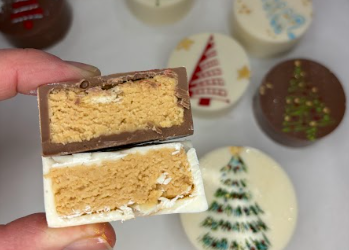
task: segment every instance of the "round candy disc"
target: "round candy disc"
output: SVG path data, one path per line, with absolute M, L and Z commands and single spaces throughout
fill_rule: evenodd
M 288 243 L 293 233 L 297 219 L 297 203 L 293 186 L 285 173 L 273 159 L 256 149 L 245 147 L 226 147 L 215 150 L 204 157 L 200 160 L 206 195 L 210 209 L 206 212 L 195 214 L 182 214 L 181 218 L 184 229 L 190 240 L 198 250 L 282 250 Z
M 154 25 L 158 25 L 169 24 L 177 21 L 184 17 L 190 10 L 193 4 L 194 0 L 127 0 L 126 2 L 128 6 L 132 12 L 137 18 L 146 23 Z
M 17 47 L 42 48 L 50 46 L 64 37 L 69 28 L 71 21 L 71 10 L 66 0 L 2 0 L 2 7 L 0 11 L 0 31 L 4 33 L 7 38 Z
M 249 51 L 258 56 L 272 56 L 288 50 L 292 48 L 308 29 L 312 19 L 312 4 L 310 0 L 234 0 L 234 11 L 233 21 L 234 19 L 233 31 L 239 40 L 247 47 Z
M 334 131 L 340 123 L 345 113 L 346 105 L 346 99 L 343 88 L 338 79 L 329 69 L 318 63 L 313 61 L 301 59 L 295 59 L 280 63 L 273 68 L 265 77 L 255 97 L 254 104 L 254 108 L 257 120 L 264 131 L 273 139 L 280 143 L 291 146 L 304 146 L 310 144 Z
M 222 111 L 233 106 L 245 92 L 250 80 L 250 67 L 248 59 L 244 50 L 236 41 L 229 37 L 221 34 L 209 33 L 201 33 L 185 38 L 179 43 L 171 55 L 168 64 L 169 67 L 185 66 L 187 69 L 192 108 L 194 112 L 200 112 L 209 113 Z

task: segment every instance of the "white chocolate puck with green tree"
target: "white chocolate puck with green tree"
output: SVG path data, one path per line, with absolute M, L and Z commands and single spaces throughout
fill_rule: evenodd
M 326 67 L 314 61 L 303 59 L 293 59 L 281 63 L 275 66 L 265 77 L 254 98 L 254 109 L 256 118 L 261 128 L 274 140 L 284 145 L 297 147 L 309 145 L 313 143 L 334 131 L 341 122 L 344 116 L 346 107 L 346 97 L 342 86 L 340 82 L 333 72 Z
M 307 31 L 311 23 L 313 8 L 311 0 L 234 0 L 233 21 L 233 33 L 252 54 L 261 57 L 266 57 L 273 56 L 291 49 L 295 46 Z
M 169 58 L 168 65 L 172 66 L 177 65 L 185 66 L 187 70 L 189 82 L 189 91 L 193 113 L 210 114 L 227 111 L 236 104 L 245 92 L 249 84 L 251 72 L 248 58 L 244 50 L 235 40 L 228 36 L 217 33 L 201 33 L 192 35 L 181 40 L 176 47 Z
M 191 9 L 195 0 L 126 0 L 127 5 L 132 13 L 134 15 L 140 20 L 148 24 L 157 26 L 169 24 L 176 22 L 183 18 Z
M 280 250 L 284 249 L 292 237 L 297 220 L 297 202 L 295 193 L 292 183 L 280 165 L 267 155 L 256 149 L 247 147 L 224 147 L 213 151 L 203 157 L 200 161 L 205 190 L 209 206 L 208 211 L 196 214 L 182 214 L 181 219 L 185 232 L 193 245 L 199 250 Z

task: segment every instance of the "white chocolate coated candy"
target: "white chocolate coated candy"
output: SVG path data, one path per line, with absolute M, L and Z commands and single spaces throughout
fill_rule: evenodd
M 310 0 L 234 0 L 233 23 L 233 33 L 249 51 L 256 56 L 261 57 L 270 57 L 289 50 L 293 48 L 309 28 L 312 18 L 312 4 Z
M 175 142 L 156 145 L 150 145 L 112 152 L 104 152 L 82 153 L 63 156 L 43 157 L 43 171 L 44 175 L 48 174 L 52 168 L 64 168 L 84 165 L 87 169 L 90 165 L 97 164 L 103 166 L 101 163 L 104 161 L 120 160 L 130 154 L 145 154 L 151 150 L 160 150 L 164 148 L 173 149 L 173 154 L 178 153 L 183 147 L 186 151 L 188 161 L 190 165 L 193 181 L 193 192 L 187 197 L 180 195 L 172 199 L 168 199 L 163 197 L 159 197 L 159 202 L 153 206 L 146 207 L 135 204 L 131 201 L 127 203 L 115 210 L 111 210 L 105 207 L 105 211 L 99 211 L 93 214 L 90 210 L 90 207 L 86 207 L 85 211 L 76 211 L 70 216 L 60 216 L 57 212 L 55 199 L 52 187 L 52 179 L 44 177 L 45 208 L 47 221 L 49 227 L 64 227 L 121 220 L 128 220 L 140 216 L 145 216 L 178 213 L 186 213 L 199 212 L 207 210 L 207 202 L 205 196 L 199 164 L 195 151 L 190 142 Z M 158 179 L 158 183 L 164 184 L 171 181 L 161 174 Z
M 246 147 L 224 147 L 216 150 L 208 154 L 200 160 L 206 195 L 209 206 L 209 211 L 196 214 L 182 214 L 181 218 L 184 229 L 191 242 L 197 249 L 204 250 L 235 250 L 244 249 L 283 250 L 288 243 L 294 231 L 297 219 L 297 202 L 295 193 L 292 183 L 280 166 L 271 158 L 257 149 Z
M 244 93 L 250 81 L 250 65 L 246 54 L 243 48 L 234 40 L 230 37 L 222 34 L 214 33 L 203 33 L 190 36 L 181 40 L 171 55 L 168 63 L 168 67 L 185 66 L 189 77 L 189 87 L 191 99 L 191 104 L 194 114 L 210 114 L 224 112 L 235 104 L 241 97 Z
M 184 17 L 188 13 L 192 6 L 195 0 L 126 0 L 127 5 L 131 11 L 137 18 L 146 23 L 153 25 L 160 25 L 169 24 L 177 21 Z

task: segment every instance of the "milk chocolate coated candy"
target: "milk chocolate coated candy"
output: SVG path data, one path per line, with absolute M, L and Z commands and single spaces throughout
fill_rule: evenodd
M 272 69 L 264 79 L 254 99 L 254 109 L 257 120 L 262 128 L 271 138 L 280 143 L 291 146 L 304 146 L 310 144 L 334 131 L 341 122 L 345 112 L 346 106 L 346 98 L 343 88 L 338 79 L 329 69 L 318 63 L 313 61 L 302 59 L 294 59 L 279 64 Z
M 72 17 L 71 11 L 68 3 L 64 0 L 2 0 L 3 4 L 0 15 L 0 30 L 14 46 L 22 48 L 31 48 L 42 49 L 50 46 L 62 39 L 69 29 Z

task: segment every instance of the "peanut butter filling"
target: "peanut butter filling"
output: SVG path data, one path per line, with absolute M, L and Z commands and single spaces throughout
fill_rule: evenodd
M 97 137 L 106 135 L 119 134 L 123 132 L 133 132 L 137 130 L 164 128 L 180 125 L 184 122 L 184 108 L 177 104 L 178 100 L 176 96 L 177 79 L 172 78 L 164 75 L 159 75 L 152 78 L 135 81 L 131 81 L 106 89 L 99 87 L 90 88 L 86 90 L 78 88 L 69 88 L 53 90 L 49 95 L 48 100 L 50 123 L 50 136 L 51 142 L 65 144 L 75 142 L 87 141 Z
M 185 150 L 175 151 L 175 149 L 166 148 L 150 150 L 144 154 L 140 153 L 130 154 L 120 159 L 114 160 L 102 161 L 98 164 L 88 165 L 78 165 L 71 167 L 52 168 L 45 178 L 50 178 L 52 182 L 52 187 L 57 213 L 61 216 L 81 215 L 106 211 L 112 211 L 131 204 L 136 205 L 152 206 L 158 204 L 160 196 L 171 200 L 179 195 L 188 196 L 193 192 L 193 180 L 190 167 Z

